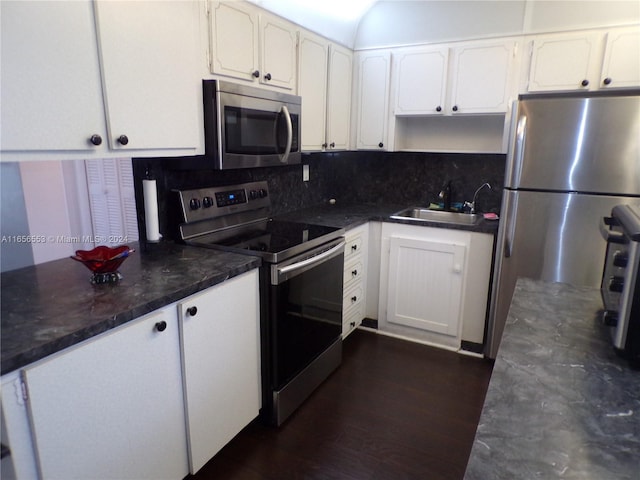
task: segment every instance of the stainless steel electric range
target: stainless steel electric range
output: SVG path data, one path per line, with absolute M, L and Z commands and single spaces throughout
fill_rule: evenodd
M 344 243 L 344 229 L 303 223 L 278 221 L 271 218 L 271 202 L 267 182 L 254 182 L 245 184 L 177 191 L 181 212 L 180 237 L 186 244 L 247 254 L 262 257 L 263 265 L 260 270 L 262 389 L 263 397 L 262 418 L 270 424 L 279 425 L 341 364 L 342 352 L 341 332 L 342 318 Z

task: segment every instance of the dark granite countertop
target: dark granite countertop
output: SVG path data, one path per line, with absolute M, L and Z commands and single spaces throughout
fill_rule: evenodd
M 89 280 L 90 272 L 81 264 L 67 258 L 3 273 L 0 278 L 1 303 L 0 358 L 2 375 L 84 340 L 259 266 L 261 259 L 254 257 L 164 242 L 143 250 L 136 244 L 130 245 L 137 250 L 119 267 L 124 279 L 116 284 L 92 285 Z
M 388 204 L 324 204 L 279 215 L 275 218 L 283 220 L 300 221 L 349 229 L 356 227 L 369 221 L 376 221 L 407 224 L 423 226 L 462 230 L 484 233 L 496 234 L 498 230 L 498 221 L 488 220 L 482 220 L 478 225 L 460 225 L 431 221 L 418 221 L 393 219 L 389 216 L 411 206 L 406 205 Z
M 631 370 L 627 362 L 615 355 L 605 327 L 601 323 L 597 313 L 602 307 L 599 290 L 590 288 L 520 279 L 517 283 L 506 326 L 494 368 L 465 476 L 465 480 L 514 479 L 637 480 L 640 476 L 640 372 Z

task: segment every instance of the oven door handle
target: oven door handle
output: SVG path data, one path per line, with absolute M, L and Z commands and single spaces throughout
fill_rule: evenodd
M 339 244 L 319 254 L 301 261 L 277 269 L 277 279 L 272 279 L 272 285 L 278 285 L 281 280 L 285 280 L 293 275 L 297 271 L 305 269 L 305 270 L 325 260 L 341 253 L 344 249 L 346 242 L 342 240 Z
M 285 151 L 281 157 L 280 155 L 280 160 L 282 163 L 286 163 L 291 151 L 293 138 L 293 128 L 292 123 L 291 116 L 286 105 L 281 106 L 281 113 L 284 114 L 286 124 L 287 132 L 287 141 Z
M 600 232 L 604 240 L 605 240 L 609 243 L 623 244 L 627 242 L 626 241 L 624 233 L 613 230 L 610 230 L 609 226 L 617 226 L 618 222 L 612 217 L 602 217 L 599 227 L 600 227 Z

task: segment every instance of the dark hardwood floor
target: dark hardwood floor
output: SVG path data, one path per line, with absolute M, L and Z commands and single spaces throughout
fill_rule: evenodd
M 267 427 L 256 421 L 244 430 L 189 480 L 325 479 L 384 480 L 416 479 L 427 480 L 463 478 L 493 365 L 488 361 L 359 330 L 352 333 L 344 342 L 343 363 L 279 429 Z

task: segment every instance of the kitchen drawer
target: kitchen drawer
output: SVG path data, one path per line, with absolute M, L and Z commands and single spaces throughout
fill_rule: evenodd
M 352 237 L 347 237 L 345 249 L 345 262 L 349 262 L 348 261 L 361 253 L 364 247 L 363 233 L 360 232 Z
M 364 267 L 364 262 L 361 255 L 351 261 L 345 265 L 344 272 L 343 282 L 345 291 L 353 285 L 358 282 L 362 281 L 365 272 Z
M 345 312 L 349 309 L 357 305 L 364 304 L 364 288 L 362 284 L 358 284 L 346 292 L 345 293 L 343 301 L 343 311 Z
M 364 302 L 359 302 L 353 307 L 346 310 L 343 317 L 342 336 L 344 339 L 352 331 L 361 324 L 365 314 L 364 310 L 365 306 Z

